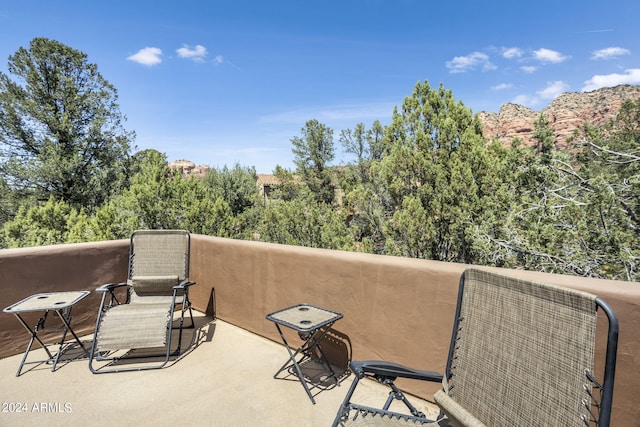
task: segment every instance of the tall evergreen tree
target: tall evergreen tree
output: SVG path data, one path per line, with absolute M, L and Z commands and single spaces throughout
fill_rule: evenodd
M 333 138 L 333 130 L 313 119 L 306 122 L 305 127 L 301 128 L 302 137 L 293 137 L 291 140 L 293 146 L 292 151 L 294 155 L 294 163 L 297 168 L 297 172 L 308 186 L 312 193 L 316 195 L 317 200 L 326 203 L 331 204 L 334 199 L 334 187 L 329 166 L 330 162 L 335 158 L 335 152 Z
M 384 228 L 386 236 L 385 253 L 447 261 L 470 262 L 475 261 L 473 226 L 491 203 L 487 203 L 486 199 L 493 196 L 492 183 L 483 178 L 490 173 L 492 165 L 486 153 L 480 122 L 462 102 L 456 102 L 451 92 L 441 87 L 433 90 L 427 82 L 416 84 L 411 96 L 405 98 L 400 111 L 396 110 L 391 124 L 386 128 L 384 157 L 373 166 L 373 174 L 378 176 L 388 197 L 389 205 L 385 207 L 387 222 Z
M 369 130 L 361 123 L 357 124 L 353 130 L 349 129 L 341 131 L 340 140 L 346 152 L 354 155 L 355 157 L 358 174 L 358 180 L 361 182 L 369 182 L 370 167 L 372 162 L 381 160 L 384 147 L 383 143 L 384 127 L 377 119 Z
M 548 165 L 551 161 L 552 153 L 555 146 L 555 138 L 553 134 L 553 130 L 548 121 L 542 113 L 534 124 L 535 128 L 533 134 L 533 138 L 536 142 L 536 148 L 542 159 L 542 164 Z
M 116 89 L 99 73 L 96 65 L 89 62 L 87 55 L 57 41 L 44 38 L 34 38 L 27 49 L 21 48 L 9 58 L 8 69 L 9 75 L 0 72 L 0 171 L 13 191 L 22 191 L 44 201 L 51 196 L 78 208 L 94 209 L 126 186 L 129 150 L 134 134 L 123 129 L 124 116 L 119 112 Z

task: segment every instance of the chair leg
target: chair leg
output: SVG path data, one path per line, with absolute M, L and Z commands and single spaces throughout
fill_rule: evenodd
M 397 388 L 393 381 L 388 380 L 383 382 L 383 383 L 388 385 L 392 390 L 389 393 L 387 401 L 383 409 L 388 410 L 393 400 L 399 400 L 403 402 L 409 410 L 413 416 L 418 417 L 424 418 L 425 414 L 415 408 L 411 403 L 403 392 Z
M 192 309 L 192 305 L 190 301 L 188 301 L 188 307 L 191 323 L 191 325 L 190 326 L 186 326 L 186 328 L 191 329 L 195 328 L 195 326 Z
M 357 386 L 359 381 L 362 377 L 358 372 L 354 371 L 354 380 L 351 385 L 334 420 L 332 427 L 336 427 L 342 422 L 347 420 L 349 416 L 350 408 L 350 401 L 353 394 Z
M 176 351 L 171 355 L 180 355 L 181 351 L 181 345 L 182 339 L 183 329 L 195 329 L 195 324 L 193 316 L 192 305 L 190 300 L 189 300 L 187 295 L 185 295 L 182 304 L 181 310 L 180 323 L 178 327 L 172 327 L 172 329 L 179 329 L 178 345 Z M 188 326 L 184 326 L 184 315 L 187 310 L 189 311 L 189 316 L 192 323 Z M 187 307 L 185 310 L 185 303 Z

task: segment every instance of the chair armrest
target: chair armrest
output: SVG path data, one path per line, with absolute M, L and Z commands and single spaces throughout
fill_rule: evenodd
M 192 281 L 185 280 L 177 285 L 176 284 L 173 288 L 177 290 L 184 290 L 191 286 L 196 284 L 196 282 Z
M 444 414 L 445 414 L 452 425 L 467 427 L 487 427 L 479 420 L 442 390 L 435 393 L 434 398 L 436 402 Z
M 130 286 L 129 285 L 128 283 L 108 283 L 110 284 L 105 284 L 97 288 L 96 287 L 96 292 L 109 292 L 120 287 L 126 286 Z
M 439 372 L 420 370 L 415 369 L 391 362 L 372 360 L 366 361 L 352 361 L 350 365 L 353 372 L 360 377 L 366 374 L 372 374 L 378 377 L 388 378 L 394 380 L 398 377 L 425 381 L 442 382 L 443 375 Z

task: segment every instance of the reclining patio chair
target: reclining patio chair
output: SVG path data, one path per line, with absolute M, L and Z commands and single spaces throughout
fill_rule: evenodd
M 352 362 L 351 367 L 356 377 L 335 418 L 334 425 L 393 425 L 398 424 L 444 426 L 568 426 L 589 425 L 608 426 L 610 421 L 617 347 L 618 321 L 612 309 L 600 298 L 584 292 L 531 282 L 479 269 L 468 269 L 461 277 L 454 325 L 442 388 L 433 396 L 441 411 L 436 420 L 429 420 L 413 406 L 393 382 L 398 378 L 439 382 L 443 375 L 382 361 Z M 381 409 L 355 404 L 350 401 L 360 379 L 372 378 L 391 387 L 388 399 Z M 594 346 L 596 327 L 596 311 L 602 309 L 608 319 L 607 348 L 604 363 L 599 364 L 599 383 L 594 372 Z M 409 409 L 404 412 L 388 410 L 394 399 L 402 400 Z
M 189 299 L 189 287 L 196 283 L 189 280 L 190 236 L 186 231 L 176 230 L 145 230 L 133 232 L 130 243 L 128 279 L 126 283 L 105 284 L 95 291 L 103 293 L 95 329 L 89 363 L 89 368 L 93 373 L 114 372 L 131 370 L 156 369 L 163 367 L 171 357 L 180 355 L 183 328 L 193 328 L 194 324 L 191 303 Z M 127 367 L 122 363 L 125 359 L 146 358 L 163 358 L 159 363 L 146 363 L 136 367 Z M 177 347 L 172 351 L 172 329 L 179 329 Z M 184 326 L 184 317 L 188 310 L 192 325 Z M 178 325 L 173 327 L 175 310 L 179 311 L 179 317 L 175 321 Z M 94 368 L 94 361 L 105 362 Z

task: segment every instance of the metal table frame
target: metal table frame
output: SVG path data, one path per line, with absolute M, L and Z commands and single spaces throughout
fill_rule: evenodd
M 312 358 L 317 348 L 321 358 L 321 363 L 325 364 L 339 386 L 339 381 L 336 374 L 327 360 L 319 343 L 335 322 L 344 316 L 340 313 L 308 304 L 299 304 L 282 309 L 267 315 L 266 318 L 274 323 L 290 357 L 274 375 L 274 379 L 283 371 L 294 368 L 297 375 L 312 403 L 316 403 L 300 366 L 305 361 Z M 302 345 L 294 352 L 284 336 L 281 326 L 296 330 L 303 341 Z M 298 361 L 298 355 L 302 355 Z
M 65 349 L 65 339 L 70 332 L 75 340 L 87 354 L 89 353 L 71 327 L 71 310 L 74 305 L 89 295 L 90 291 L 72 291 L 68 292 L 56 292 L 36 294 L 26 298 L 4 309 L 5 313 L 13 313 L 19 321 L 30 334 L 31 338 L 25 352 L 17 372 L 15 376 L 20 376 L 22 369 L 25 364 L 30 364 L 53 363 L 52 372 L 56 369 L 59 359 Z M 62 336 L 58 344 L 58 351 L 54 354 L 47 348 L 53 344 L 45 344 L 38 336 L 39 331 L 49 331 L 52 330 L 62 330 Z M 48 355 L 48 359 L 28 362 L 26 360 L 28 355 L 32 348 L 34 341 L 38 342 Z M 22 317 L 20 313 L 33 312 L 37 312 L 41 311 L 45 312 L 32 329 Z M 62 325 L 54 328 L 45 326 L 50 311 L 54 312 L 62 322 Z

